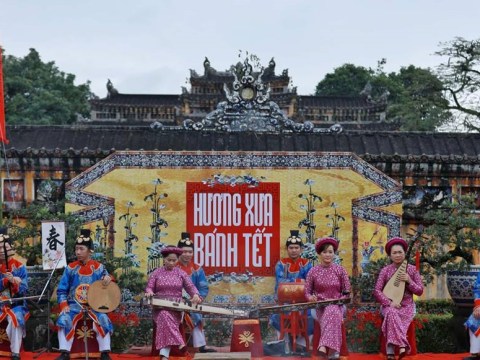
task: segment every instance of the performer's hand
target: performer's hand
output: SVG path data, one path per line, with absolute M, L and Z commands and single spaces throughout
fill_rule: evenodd
M 13 284 L 17 285 L 21 284 L 22 280 L 20 277 L 13 277 L 13 280 L 12 278 L 11 283 L 13 283 Z
M 399 309 L 401 308 L 401 305 L 400 304 L 393 301 L 390 303 L 390 307 L 396 308 Z
M 473 313 L 474 318 L 479 319 L 480 319 L 480 307 L 475 307 Z
M 13 279 L 14 277 L 12 273 L 11 272 L 7 272 L 6 274 L 5 272 L 5 276 L 10 283 L 13 283 Z
M 154 294 L 151 290 L 147 290 L 144 294 L 144 295 L 146 298 L 150 298 L 154 296 Z
M 310 295 L 307 300 L 310 302 L 316 302 L 317 300 L 317 296 L 315 295 Z
M 196 305 L 202 302 L 202 299 L 196 294 L 191 298 L 191 302 L 195 305 Z
M 408 285 L 411 281 L 411 280 L 410 276 L 406 273 L 399 275 L 399 280 L 407 283 Z
M 104 286 L 108 286 L 112 279 L 108 274 L 104 276 L 102 280 L 102 285 Z

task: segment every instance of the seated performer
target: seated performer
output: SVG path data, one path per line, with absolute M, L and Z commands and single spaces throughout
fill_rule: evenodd
M 1 306 L 0 317 L 0 322 L 7 319 L 8 323 L 6 333 L 10 342 L 11 359 L 16 360 L 21 359 L 19 355 L 23 337 L 25 336 L 25 323 L 29 316 L 29 311 L 25 299 L 11 302 L 8 300 L 18 298 L 25 297 L 28 289 L 28 277 L 26 267 L 19 261 L 13 258 L 14 251 L 11 245 L 11 239 L 7 233 L 7 228 L 0 228 L 0 293 Z
M 313 267 L 307 276 L 305 287 L 305 296 L 308 301 L 318 301 L 343 298 L 349 295 L 351 287 L 348 275 L 343 266 L 334 263 L 335 253 L 338 249 L 338 241 L 330 237 L 325 237 L 317 240 L 315 247 L 316 251 L 320 258 L 320 264 Z M 318 344 L 312 344 L 318 347 L 320 359 L 328 359 L 329 351 L 335 359 L 341 350 L 342 340 L 342 324 L 345 311 L 345 305 L 337 304 L 331 304 L 316 310 L 316 318 L 320 326 L 321 336 Z
M 157 297 L 178 302 L 182 300 L 182 291 L 184 290 L 190 295 L 192 303 L 196 305 L 202 301 L 191 279 L 184 271 L 177 267 L 178 258 L 184 251 L 176 246 L 167 246 L 160 251 L 163 257 L 163 266 L 158 268 L 152 272 L 149 278 L 145 292 L 145 297 Z M 153 308 L 153 320 L 155 321 L 157 329 L 156 333 L 155 346 L 159 350 L 160 360 L 168 360 L 172 346 L 178 346 L 180 350 L 185 349 L 186 345 L 180 331 L 180 326 L 182 318 L 182 312 L 176 311 L 172 311 L 167 308 Z
M 466 360 L 480 360 L 480 296 L 480 273 L 479 273 L 473 287 L 474 299 L 474 307 L 473 312 L 470 316 L 465 323 L 466 328 L 468 329 L 470 342 L 470 350 L 471 356 L 463 359 Z
M 60 306 L 61 312 L 57 321 L 59 346 L 61 354 L 56 360 L 70 360 L 70 352 L 73 342 L 75 329 L 77 322 L 83 320 L 83 315 L 84 305 L 87 305 L 86 295 L 88 291 L 88 287 L 95 281 L 102 280 L 105 287 L 110 283 L 111 278 L 106 269 L 102 264 L 90 258 L 93 248 L 93 242 L 90 236 L 90 230 L 86 229 L 82 229 L 80 235 L 76 240 L 75 249 L 75 253 L 77 260 L 71 263 L 66 267 L 58 285 L 57 292 L 57 300 Z M 110 344 L 111 340 L 110 335 L 113 331 L 113 326 L 107 314 L 97 312 L 87 307 L 88 315 L 93 321 L 93 326 L 101 355 L 101 360 L 110 360 L 109 352 L 111 351 Z
M 299 235 L 299 230 L 290 230 L 290 235 L 287 239 L 285 244 L 287 251 L 288 257 L 280 259 L 275 266 L 275 295 L 276 297 L 280 283 L 287 283 L 305 281 L 308 273 L 312 267 L 311 262 L 307 259 L 301 257 L 303 249 L 303 243 Z M 277 313 L 270 317 L 270 323 L 276 330 L 278 335 L 280 335 L 280 317 Z M 313 335 L 313 319 L 311 315 L 311 311 L 309 311 L 308 322 L 308 334 Z M 306 340 L 300 337 L 298 343 L 304 345 Z
M 177 266 L 188 274 L 199 293 L 199 295 L 203 300 L 207 297 L 209 289 L 207 279 L 203 268 L 193 262 L 194 246 L 193 242 L 190 238 L 189 233 L 183 232 L 179 241 L 177 247 L 182 249 L 183 253 L 179 257 L 179 261 Z M 199 349 L 199 353 L 214 352 L 216 351 L 212 349 L 206 348 L 206 340 L 202 322 L 203 316 L 198 313 L 191 313 L 186 318 L 190 317 L 192 323 L 193 331 L 192 329 L 193 346 Z
M 415 266 L 408 264 L 405 273 L 401 274 L 398 279 L 406 283 L 404 294 L 400 304 L 389 299 L 383 292 L 385 286 L 405 259 L 405 253 L 408 247 L 407 243 L 403 238 L 395 237 L 388 241 L 385 247 L 386 252 L 392 262 L 381 270 L 375 286 L 374 293 L 375 298 L 381 305 L 381 311 L 384 318 L 382 325 L 382 331 L 386 341 L 387 347 L 386 351 L 388 360 L 395 360 L 395 346 L 399 347 L 399 359 L 403 358 L 408 354 L 410 347 L 407 338 L 407 332 L 415 314 L 415 305 L 413 299 L 413 294 L 420 296 L 423 292 L 423 286 L 421 277 Z

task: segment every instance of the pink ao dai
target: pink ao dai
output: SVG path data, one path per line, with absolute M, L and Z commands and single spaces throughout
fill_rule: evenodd
M 157 297 L 174 301 L 179 301 L 182 297 L 182 289 L 185 289 L 188 294 L 192 297 L 196 294 L 198 295 L 198 291 L 188 275 L 182 270 L 176 267 L 169 271 L 164 267 L 159 267 L 150 276 L 147 284 L 146 291 L 151 290 Z M 153 319 L 156 325 L 156 336 L 155 341 L 156 349 L 161 349 L 170 346 L 178 345 L 181 346 L 185 345 L 183 338 L 180 332 L 180 327 L 182 316 L 181 312 L 160 308 L 154 308 L 153 313 Z
M 317 265 L 310 270 L 307 276 L 305 286 L 305 295 L 306 299 L 314 295 L 317 297 L 317 301 L 343 298 L 345 293 L 350 293 L 350 283 L 348 275 L 346 271 L 342 266 L 335 264 L 330 264 L 329 266 Z M 342 330 L 341 330 L 344 313 L 345 305 L 332 305 L 334 304 L 317 309 L 316 314 L 320 325 L 321 335 L 318 347 L 324 346 L 336 351 L 340 351 L 342 342 Z
M 390 279 L 395 273 L 397 268 L 393 263 L 384 267 L 381 271 L 377 280 L 374 291 L 374 295 L 376 299 L 381 305 L 381 309 L 384 319 L 382 325 L 382 331 L 386 340 L 386 343 L 406 348 L 407 352 L 411 349 L 407 339 L 407 332 L 411 322 L 415 315 L 415 305 L 413 299 L 413 294 L 420 296 L 423 292 L 423 285 L 421 277 L 419 273 L 414 266 L 409 264 L 407 267 L 407 272 L 410 277 L 411 282 L 405 286 L 405 290 L 400 309 L 390 307 L 391 300 L 383 294 L 383 289 Z

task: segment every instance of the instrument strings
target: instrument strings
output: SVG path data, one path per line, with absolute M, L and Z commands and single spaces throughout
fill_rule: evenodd
M 399 279 L 401 275 L 405 273 L 406 269 L 407 263 L 404 261 L 400 266 L 398 271 L 397 272 L 394 283 L 394 286 L 397 287 L 400 285 L 400 279 Z

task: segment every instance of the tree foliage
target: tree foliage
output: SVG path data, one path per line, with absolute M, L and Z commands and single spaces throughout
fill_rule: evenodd
M 319 96 L 358 96 L 364 88 L 366 84 L 373 81 L 375 75 L 373 70 L 347 63 L 335 69 L 333 73 L 329 73 L 325 75 L 324 79 L 317 84 L 315 94 Z
M 411 65 L 407 67 L 402 67 L 398 73 L 392 73 L 388 75 L 388 80 L 386 84 L 388 90 L 392 96 L 390 105 L 387 111 L 387 118 L 400 119 L 402 124 L 402 130 L 427 131 L 433 131 L 437 128 L 451 121 L 451 113 L 446 109 L 448 102 L 444 97 L 442 91 L 442 82 L 428 69 L 423 69 Z
M 65 73 L 59 70 L 53 61 L 46 63 L 42 62 L 39 53 L 34 49 L 30 49 L 29 53 L 21 59 L 11 55 L 5 56 L 3 61 L 4 65 L 5 102 L 6 112 L 6 119 L 8 124 L 34 124 L 38 125 L 57 124 L 69 124 L 75 122 L 78 114 L 88 117 L 89 111 L 88 99 L 92 96 L 89 83 L 74 85 L 75 75 Z
M 467 130 L 480 131 L 480 39 L 472 40 L 466 40 L 458 36 L 452 41 L 441 43 L 442 49 L 435 54 L 446 59 L 437 67 L 438 76 L 443 80 L 445 95 L 449 101 L 448 109 L 458 111 L 463 124 Z
M 18 254 L 26 259 L 26 265 L 32 266 L 42 264 L 42 252 L 41 227 L 42 221 L 61 221 L 65 222 L 66 230 L 66 251 L 67 257 L 74 255 L 74 246 L 77 235 L 82 224 L 82 219 L 70 213 L 65 213 L 65 199 L 58 200 L 53 197 L 55 190 L 55 185 L 52 181 L 50 196 L 44 192 L 42 201 L 37 200 L 17 210 L 13 210 L 5 224 L 11 231 L 12 236 L 14 240 L 14 246 Z
M 401 123 L 401 130 L 408 131 L 432 131 L 451 120 L 451 115 L 446 108 L 448 102 L 442 93 L 443 85 L 439 78 L 428 69 L 419 68 L 412 65 L 402 68 L 397 72 L 385 73 L 383 67 L 387 62 L 383 58 L 378 64 L 376 70 L 350 64 L 345 64 L 326 75 L 324 79 L 317 84 L 316 95 L 329 96 L 366 96 L 366 87 L 372 87 L 368 92 L 372 101 L 378 101 L 382 96 L 387 98 L 387 120 Z
M 442 203 L 441 207 L 430 210 L 426 213 L 424 219 L 429 224 L 424 233 L 427 237 L 423 242 L 421 248 L 421 254 L 422 276 L 429 278 L 436 274 L 443 274 L 450 270 L 463 270 L 473 263 L 472 252 L 480 250 L 480 219 L 476 211 L 475 195 L 466 195 L 457 197 L 451 202 Z

